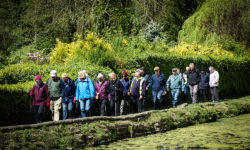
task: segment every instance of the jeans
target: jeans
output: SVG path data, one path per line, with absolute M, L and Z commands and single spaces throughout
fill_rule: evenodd
M 52 120 L 55 121 L 59 121 L 60 117 L 60 113 L 62 102 L 62 98 L 59 98 L 55 100 L 51 100 L 50 103 L 50 109 L 52 113 Z
M 212 101 L 215 102 L 215 101 L 219 101 L 218 88 L 219 87 L 210 87 L 210 89 L 212 96 Z
M 158 91 L 152 91 L 153 100 L 154 106 L 154 108 L 155 110 L 160 109 L 158 110 L 162 109 L 162 100 L 163 90 L 159 90 L 161 91 L 156 92 Z
M 209 89 L 200 89 L 199 94 L 200 92 L 200 101 L 203 102 L 205 101 L 205 98 L 207 102 L 210 98 L 209 91 Z
M 105 114 L 105 108 L 107 100 L 108 99 L 105 99 L 101 100 L 97 100 L 98 104 L 99 104 L 100 116 L 104 116 Z
M 72 117 L 72 109 L 73 107 L 72 102 L 65 102 L 67 103 L 62 103 L 63 115 L 63 120 L 66 120 L 68 116 L 71 117 Z
M 191 98 L 192 98 L 192 103 L 195 104 L 197 100 L 198 86 L 199 85 L 189 85 Z
M 35 114 L 35 119 L 36 123 L 41 123 L 42 121 L 42 113 L 44 106 L 45 105 L 38 105 L 36 106 L 37 105 L 33 106 Z
M 180 94 L 180 89 L 173 89 L 172 91 L 171 89 L 172 99 L 172 103 L 173 107 L 176 107 L 178 102 L 179 92 Z
M 85 99 L 83 100 L 79 100 L 80 102 L 80 106 L 81 114 L 82 118 L 89 117 L 90 115 L 90 107 L 91 103 L 90 105 L 91 101 L 90 99 Z
M 119 116 L 120 114 L 120 107 L 121 101 L 119 100 L 115 101 L 115 99 L 111 98 L 110 102 L 110 106 L 111 116 Z

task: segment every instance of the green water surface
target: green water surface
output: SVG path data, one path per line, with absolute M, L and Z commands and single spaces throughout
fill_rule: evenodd
M 221 119 L 215 122 L 210 123 L 206 123 L 177 129 L 163 133 L 159 133 L 151 135 L 141 137 L 133 138 L 129 138 L 112 143 L 108 145 L 101 145 L 95 148 L 89 148 L 92 149 L 163 149 L 161 150 L 168 149 L 238 149 L 236 150 L 245 149 L 250 149 L 250 114 L 243 115 L 231 118 L 227 118 Z

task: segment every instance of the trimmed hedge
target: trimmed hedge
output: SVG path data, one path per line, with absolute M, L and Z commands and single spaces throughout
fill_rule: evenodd
M 139 114 L 120 117 L 85 118 L 76 120 L 70 120 L 55 122 L 50 122 L 39 125 L 34 125 L 35 128 L 28 129 L 28 127 L 22 126 L 23 129 L 13 128 L 10 130 L 5 130 L 8 128 L 0 128 L 0 149 L 21 149 L 19 148 L 35 149 L 39 148 L 46 149 L 57 149 L 82 148 L 106 143 L 129 137 L 135 137 L 158 132 L 162 132 L 173 129 L 187 126 L 199 123 L 202 123 L 214 121 L 220 118 L 227 117 L 237 116 L 237 115 L 250 112 L 250 97 L 248 96 L 239 99 L 231 100 L 215 104 L 211 103 L 206 103 L 186 105 L 182 105 L 181 107 L 168 109 L 157 111 L 146 112 Z M 50 126 L 46 125 L 50 123 Z

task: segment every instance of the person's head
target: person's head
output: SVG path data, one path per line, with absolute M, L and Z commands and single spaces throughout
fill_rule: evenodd
M 143 76 L 145 72 L 145 67 L 141 67 L 140 69 L 142 73 Z
M 216 69 L 212 66 L 210 66 L 209 69 L 210 73 L 213 73 L 215 70 Z
M 160 74 L 160 68 L 159 67 L 155 67 L 154 70 L 155 74 L 158 75 Z
M 57 74 L 56 70 L 52 70 L 50 73 L 51 78 L 54 80 L 56 79 L 57 75 Z
M 125 80 L 128 76 L 128 73 L 125 71 L 124 72 L 123 70 L 122 75 Z
M 190 67 L 188 66 L 185 68 L 186 72 L 189 72 L 190 71 Z
M 35 81 L 39 86 L 42 82 L 42 79 L 40 75 L 38 75 L 35 77 Z
M 195 68 L 194 63 L 190 63 L 189 68 L 190 66 L 190 70 L 194 70 L 194 66 Z
M 67 77 L 69 76 L 65 73 L 62 74 L 62 80 L 63 78 L 64 82 L 67 82 L 69 77 Z
M 135 77 L 138 78 L 140 78 L 142 73 L 143 72 L 139 69 L 137 69 L 135 73 Z
M 178 68 L 176 68 L 177 74 L 180 74 L 180 69 Z
M 102 73 L 99 73 L 97 77 L 98 81 L 102 82 L 104 79 L 104 77 Z
M 81 70 L 83 71 L 78 72 L 78 79 L 79 77 L 82 81 L 83 80 L 87 77 L 87 73 L 86 70 Z
M 110 72 L 112 73 L 109 73 L 109 77 L 111 81 L 117 80 L 116 79 L 116 74 L 114 72 Z
M 201 73 L 205 73 L 206 71 L 205 72 L 205 67 L 202 66 L 201 69 Z
M 173 75 L 177 75 L 177 68 L 173 68 L 172 71 L 172 73 Z

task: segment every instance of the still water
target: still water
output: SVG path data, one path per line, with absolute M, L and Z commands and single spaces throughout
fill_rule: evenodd
M 151 135 L 141 137 L 133 138 L 129 138 L 112 143 L 108 145 L 101 145 L 97 147 L 89 149 L 158 149 L 162 150 L 173 149 L 221 149 L 238 149 L 236 150 L 243 149 L 250 149 L 250 114 L 243 115 L 231 118 L 227 118 L 221 119 L 216 122 L 201 124 L 177 129 L 163 133 L 159 133 Z

